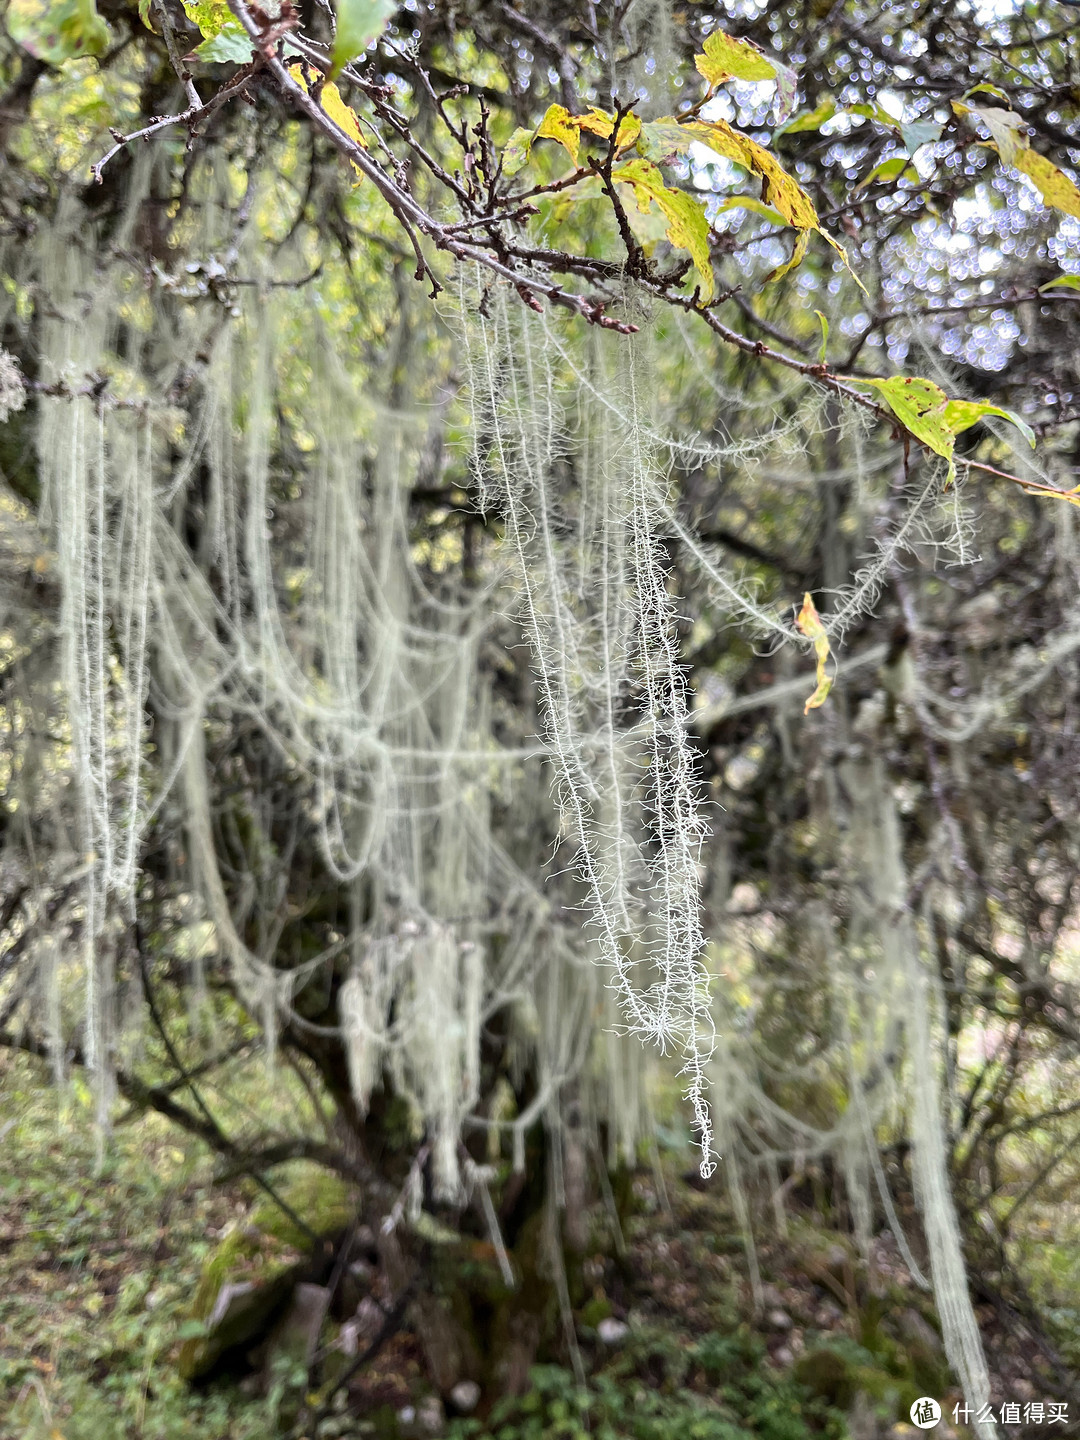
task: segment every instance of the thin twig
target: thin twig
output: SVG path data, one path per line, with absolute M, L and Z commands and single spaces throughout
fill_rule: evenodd
M 185 124 L 193 131 L 197 124 L 211 115 L 230 99 L 243 90 L 251 75 L 251 67 L 245 67 L 243 71 L 205 103 L 199 101 L 196 91 L 197 103 L 185 111 L 159 118 L 131 134 L 124 135 L 115 130 L 110 130 L 116 143 L 91 168 L 91 174 L 97 183 L 102 183 L 102 172 L 105 166 L 116 154 L 134 141 L 141 139 L 146 140 L 154 133 L 178 124 Z
M 189 110 L 201 109 L 202 101 L 189 70 L 181 57 L 170 21 L 163 0 L 154 0 L 154 9 L 160 22 L 170 62 L 174 70 L 184 87 L 189 103 Z

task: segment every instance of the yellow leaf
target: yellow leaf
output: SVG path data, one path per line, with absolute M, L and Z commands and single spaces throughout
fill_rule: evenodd
M 903 176 L 918 179 L 918 173 L 909 164 L 909 157 L 905 155 L 891 157 L 877 164 L 852 191 L 853 196 L 875 182 L 881 183 L 895 180 Z
M 667 238 L 672 245 L 685 250 L 690 254 L 699 277 L 702 298 L 707 304 L 715 295 L 715 284 L 710 257 L 708 236 L 709 226 L 702 204 L 684 191 L 666 186 L 661 171 L 649 160 L 638 157 L 612 171 L 612 179 L 632 186 L 639 209 L 645 214 L 654 202 L 667 220 Z
M 1059 167 L 1029 146 L 1022 133 L 1025 128 L 1023 119 L 1014 112 L 997 107 L 970 107 L 954 100 L 953 109 L 960 116 L 973 116 L 990 130 L 992 137 L 987 146 L 997 152 L 1003 163 L 1014 166 L 1032 180 L 1046 204 L 1076 218 L 1080 218 L 1080 189 Z
M 337 127 L 360 147 L 364 149 L 369 148 L 362 134 L 358 117 L 353 109 L 345 103 L 335 83 L 329 81 L 323 84 L 319 96 L 320 109 L 335 123 Z M 304 66 L 299 62 L 292 62 L 291 73 L 309 94 L 312 88 L 308 81 Z M 362 176 L 362 171 L 353 161 L 353 167 L 358 176 Z
M 682 127 L 693 138 L 758 175 L 762 181 L 762 201 L 782 215 L 786 222 L 796 228 L 820 230 L 820 224 L 811 198 L 787 172 L 772 153 L 748 136 L 738 131 L 722 120 L 691 122 Z
M 790 134 L 817 130 L 837 113 L 837 105 L 833 96 L 827 96 L 811 111 L 801 112 L 798 116 L 783 126 L 783 133 Z
M 760 216 L 767 221 L 778 226 L 783 226 L 787 223 L 778 212 L 754 197 L 734 195 L 726 198 L 716 206 L 715 214 L 720 214 L 732 209 L 743 209 L 749 212 Z
M 362 148 L 368 148 L 362 134 L 358 118 L 354 110 L 345 103 L 336 85 L 332 82 L 328 82 L 323 86 L 320 98 L 321 108 L 338 126 L 346 134 Z
M 723 120 L 678 122 L 675 117 L 665 117 L 642 126 L 642 140 L 638 150 L 645 149 L 651 159 L 662 163 L 687 150 L 692 142 L 698 142 L 740 165 L 760 178 L 762 185 L 761 202 L 779 215 L 784 223 L 800 230 L 812 230 L 820 234 L 837 253 L 856 282 L 865 291 L 861 281 L 851 268 L 844 248 L 821 227 L 813 201 L 770 151 Z M 741 198 L 731 197 L 732 204 L 742 204 Z
M 788 260 L 771 271 L 761 283 L 765 285 L 777 280 L 799 266 L 804 258 L 808 247 L 810 232 L 807 228 L 797 232 L 791 256 Z
M 813 642 L 817 660 L 816 675 L 816 689 L 805 703 L 804 714 L 823 705 L 832 687 L 833 679 L 827 672 L 826 665 L 830 655 L 830 646 L 825 630 L 810 594 L 806 592 L 804 596 L 803 604 L 796 619 L 797 627 L 802 634 Z
M 608 140 L 613 132 L 615 116 L 592 106 L 588 113 L 572 118 L 579 131 L 584 130 Z M 629 148 L 636 143 L 641 132 L 642 122 L 637 115 L 630 113 L 621 119 L 616 147 L 617 153 Z
M 183 6 L 188 18 L 197 26 L 205 38 L 213 38 L 232 21 L 233 17 L 226 0 L 182 0 Z
M 1017 168 L 1031 179 L 1040 192 L 1045 203 L 1075 218 L 1080 218 L 1080 190 L 1068 176 L 1044 156 L 1029 148 L 1023 148 L 1018 153 L 1013 162 Z
M 537 138 L 550 138 L 559 142 L 567 151 L 573 163 L 577 168 L 580 143 L 580 129 L 578 117 L 574 117 L 563 107 L 553 103 L 547 111 L 535 133 Z
M 711 87 L 732 78 L 747 81 L 775 80 L 777 68 L 752 41 L 732 37 L 720 31 L 713 31 L 704 42 L 704 54 L 695 55 L 695 66 Z

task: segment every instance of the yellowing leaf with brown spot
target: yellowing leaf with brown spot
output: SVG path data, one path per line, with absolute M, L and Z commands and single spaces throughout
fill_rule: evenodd
M 794 110 L 797 92 L 797 77 L 791 69 L 780 62 L 769 57 L 752 41 L 736 38 L 715 30 L 704 42 L 704 53 L 695 56 L 696 67 L 711 87 L 732 79 L 750 82 L 773 81 L 777 87 L 777 101 L 776 106 L 778 123 L 785 121 Z
M 1030 148 L 1024 148 L 1019 151 L 1013 162 L 1017 168 L 1031 179 L 1040 192 L 1045 203 L 1075 218 L 1080 218 L 1080 190 L 1070 178 L 1047 158 Z
M 954 450 L 955 434 L 948 425 L 946 415 L 949 397 L 935 383 L 920 377 L 895 376 L 885 379 L 871 379 L 860 382 L 875 388 L 904 427 L 913 436 L 935 453 L 947 459 L 949 467 L 948 481 L 955 476 Z
M 682 127 L 695 139 L 760 176 L 763 182 L 762 200 L 782 215 L 787 223 L 797 228 L 820 228 L 815 208 L 810 197 L 785 170 L 773 154 L 755 141 L 722 120 L 709 121 L 694 121 Z
M 692 196 L 681 190 L 666 186 L 661 171 L 648 160 L 638 157 L 612 171 L 612 179 L 633 187 L 639 210 L 646 213 L 654 202 L 667 220 L 667 238 L 672 245 L 689 253 L 699 277 L 702 298 L 707 304 L 715 295 L 715 284 L 710 257 L 708 236 L 709 228 L 703 205 Z
M 800 230 L 812 230 L 820 234 L 837 253 L 860 288 L 866 289 L 849 264 L 844 248 L 821 227 L 813 201 L 770 151 L 723 120 L 704 121 L 696 120 L 681 125 L 674 116 L 643 124 L 638 149 L 652 160 L 666 163 L 679 154 L 686 153 L 693 142 L 697 142 L 740 165 L 760 178 L 762 184 L 761 203 L 779 215 L 784 223 Z M 729 197 L 729 204 L 741 204 L 741 199 Z
M 721 120 L 707 122 L 695 121 L 682 126 L 693 138 L 742 165 L 762 179 L 762 201 L 780 214 L 789 225 L 801 230 L 815 230 L 835 250 L 858 285 L 865 291 L 861 281 L 850 266 L 845 249 L 821 227 L 813 202 L 808 194 L 784 168 L 772 153 L 752 139 Z
M 1008 420 L 1019 428 L 1031 445 L 1035 443 L 1034 433 L 1029 425 L 1013 412 L 986 402 L 951 400 L 939 386 L 925 378 L 896 376 L 885 379 L 857 380 L 876 389 L 902 424 L 914 437 L 948 462 L 947 484 L 951 482 L 956 472 L 954 451 L 956 435 L 987 415 L 996 415 Z
M 563 145 L 576 168 L 577 167 L 580 143 L 580 128 L 577 117 L 572 116 L 563 106 L 552 104 L 547 111 L 535 133 L 537 139 L 550 138 Z
M 825 630 L 810 594 L 806 592 L 796 622 L 797 627 L 802 634 L 813 642 L 817 660 L 816 675 L 817 684 L 814 692 L 805 703 L 804 714 L 824 704 L 832 687 L 833 677 L 828 674 L 826 667 L 830 654 L 830 646 Z
M 713 31 L 704 42 L 704 54 L 695 55 L 695 66 L 711 87 L 732 78 L 750 82 L 775 79 L 776 67 L 752 41 L 732 37 L 720 31 Z

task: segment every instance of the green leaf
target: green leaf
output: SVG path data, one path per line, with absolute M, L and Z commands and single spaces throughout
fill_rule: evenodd
M 932 121 L 914 121 L 906 122 L 894 116 L 877 102 L 856 104 L 850 107 L 844 113 L 871 119 L 877 124 L 900 135 L 910 156 L 923 145 L 938 140 L 942 132 L 942 125 Z
M 367 49 L 368 45 L 382 34 L 397 8 L 395 0 L 335 0 L 336 28 L 329 77 L 332 81 L 345 66 Z
M 213 38 L 229 25 L 238 25 L 225 0 L 183 0 L 184 9 L 188 17 L 199 29 L 205 39 Z
M 957 116 L 972 117 L 988 129 L 992 138 L 993 144 L 1004 164 L 1019 165 L 1018 157 L 1021 151 L 1027 149 L 1025 122 L 1021 116 L 1012 111 L 996 107 L 970 107 L 954 100 L 952 107 Z
M 824 365 L 826 360 L 827 347 L 827 343 L 829 332 L 829 323 L 827 318 L 823 312 L 819 310 L 814 311 L 820 323 L 822 335 L 818 359 L 820 364 Z
M 89 55 L 99 55 L 106 49 L 109 41 L 108 25 L 97 12 L 94 0 L 58 0 L 58 4 L 45 0 L 10 0 L 7 17 L 7 29 L 12 38 L 32 55 L 54 66 L 59 66 L 69 59 Z
M 788 224 L 777 211 L 760 200 L 750 196 L 734 195 L 726 198 L 716 206 L 715 213 L 720 214 L 733 209 L 743 209 L 754 214 L 779 227 L 783 227 Z
M 943 127 L 935 122 L 921 121 L 914 122 L 902 122 L 899 126 L 901 135 L 909 156 L 913 155 L 923 145 L 933 143 L 940 139 Z
M 519 127 L 514 130 L 502 152 L 502 172 L 504 176 L 511 177 L 517 174 L 529 160 L 534 136 L 534 131 Z
M 1030 425 L 1013 411 L 990 403 L 957 399 L 949 400 L 945 408 L 945 423 L 954 435 L 961 433 L 986 415 L 995 415 L 1005 419 L 1019 428 L 1031 447 L 1035 449 L 1036 435 Z
M 704 54 L 695 55 L 695 66 L 711 87 L 730 79 L 749 81 L 771 80 L 776 77 L 777 67 L 752 41 L 730 37 L 721 31 L 713 31 L 704 42 Z
M 1072 274 L 1063 274 L 1046 283 L 1038 288 L 1038 293 L 1043 294 L 1055 287 L 1065 287 L 1076 290 L 1080 290 L 1080 275 Z
M 857 185 L 852 193 L 856 194 L 875 182 L 882 183 L 897 179 L 907 169 L 909 158 L 907 154 L 888 158 L 876 165 L 861 182 Z
M 982 92 L 989 93 L 999 98 L 1008 102 L 1009 98 L 1007 92 L 1000 88 L 987 82 L 982 82 L 972 87 L 961 98 L 965 102 L 971 95 Z
M 204 1338 L 207 1333 L 206 1321 L 190 1319 L 181 1324 L 177 1331 L 177 1338 L 184 1341 Z
M 876 103 L 861 103 L 850 106 L 843 113 L 853 116 L 857 116 L 871 119 L 883 127 L 899 132 L 901 123 L 899 119 L 886 110 L 880 104 Z
M 212 36 L 202 41 L 196 48 L 194 53 L 205 63 L 230 63 L 245 64 L 251 60 L 253 52 L 252 41 L 238 21 L 230 21 Z
M 774 132 L 774 136 L 820 130 L 822 126 L 837 113 L 837 105 L 834 97 L 826 96 L 813 110 L 802 112 L 778 127 Z
M 154 32 L 154 28 L 149 17 L 152 0 L 138 0 L 138 11 L 140 19 L 146 28 Z
M 690 254 L 699 277 L 702 298 L 707 304 L 716 293 L 708 242 L 709 226 L 702 203 L 682 190 L 666 186 L 662 173 L 656 166 L 646 159 L 638 157 L 612 170 L 612 179 L 633 187 L 639 210 L 645 213 L 654 202 L 667 222 L 667 238 L 674 247 L 684 249 Z

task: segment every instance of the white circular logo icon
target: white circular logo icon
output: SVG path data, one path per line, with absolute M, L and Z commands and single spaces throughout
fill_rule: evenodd
M 941 1418 L 941 1407 L 937 1401 L 929 1397 L 921 1397 L 912 1404 L 910 1411 L 910 1417 L 913 1424 L 922 1429 L 928 1429 L 937 1425 Z

